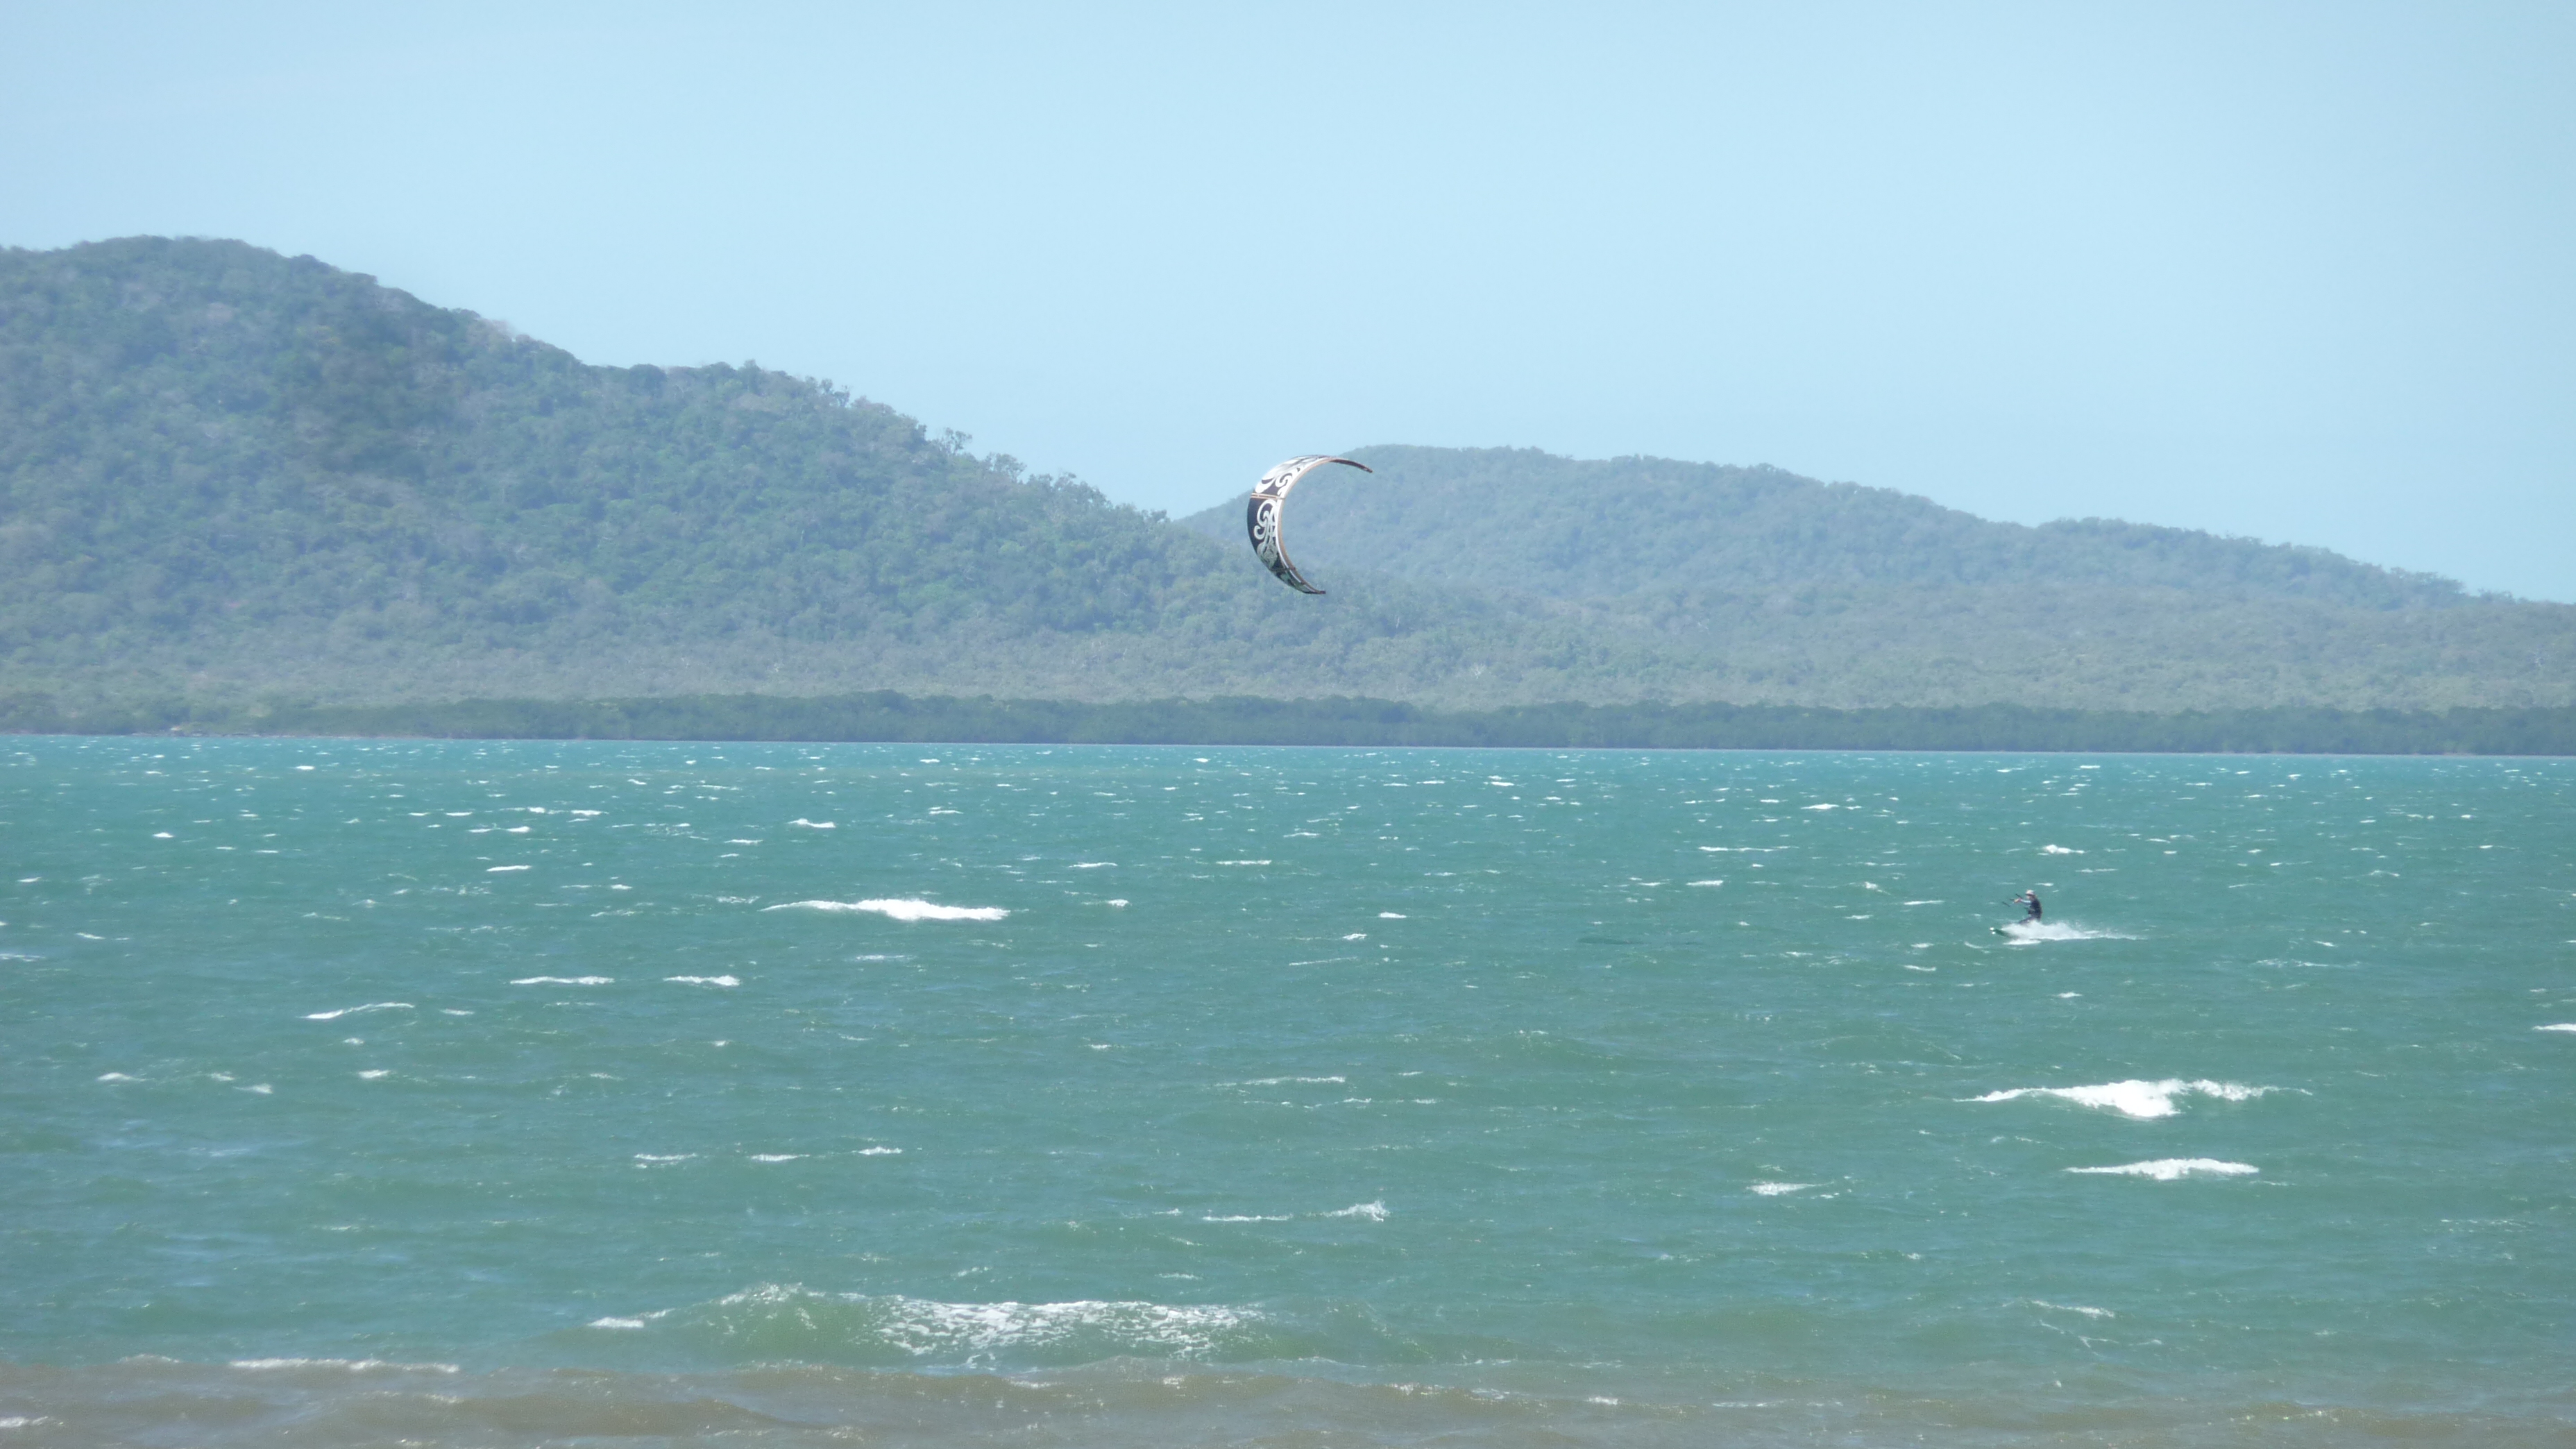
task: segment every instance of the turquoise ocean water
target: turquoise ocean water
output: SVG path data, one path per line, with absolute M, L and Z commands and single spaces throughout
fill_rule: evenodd
M 1029 1445 L 2572 1444 L 2576 1426 L 2576 761 L 26 739 L 0 746 L 0 1445 L 1025 1444 Z M 2026 887 L 2049 903 L 2043 931 L 1996 935 Z

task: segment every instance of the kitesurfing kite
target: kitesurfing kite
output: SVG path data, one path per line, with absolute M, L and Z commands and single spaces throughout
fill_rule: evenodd
M 1323 595 L 1326 591 L 1309 583 L 1287 556 L 1282 536 L 1282 510 L 1287 494 L 1303 476 L 1323 464 L 1341 464 L 1372 472 L 1366 465 L 1347 458 L 1323 455 L 1305 455 L 1278 463 L 1261 476 L 1249 498 L 1246 519 L 1249 538 L 1256 555 L 1282 583 L 1309 595 Z

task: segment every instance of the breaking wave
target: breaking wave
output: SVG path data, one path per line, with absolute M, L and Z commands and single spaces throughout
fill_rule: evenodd
M 2112 1166 L 2066 1168 L 2067 1172 L 2077 1174 L 2138 1176 L 2168 1182 L 2191 1176 L 2247 1176 L 2257 1174 L 2260 1170 L 2252 1165 L 2205 1158 L 2175 1158 L 2152 1160 Z
M 1993 1103 L 2037 1096 L 2058 1098 L 2084 1107 L 2113 1111 L 2134 1119 L 2146 1120 L 2172 1116 L 2178 1112 L 2177 1099 L 2196 1094 L 2238 1103 L 2262 1096 L 2275 1089 L 2208 1080 L 2167 1079 L 2158 1081 L 2134 1080 L 2064 1088 L 2032 1087 L 2001 1090 L 1963 1101 Z
M 859 1367 L 1013 1370 L 1066 1367 L 1124 1358 L 1234 1363 L 1312 1357 L 1358 1362 L 1416 1359 L 1422 1350 L 1394 1339 L 1365 1307 L 1341 1304 L 1306 1313 L 1221 1304 L 1177 1305 L 1147 1301 L 951 1302 L 907 1296 L 824 1292 L 797 1285 L 764 1284 L 708 1303 L 657 1312 L 608 1315 L 594 1324 L 627 1337 L 640 1333 L 671 1336 L 735 1363 L 811 1362 Z
M 937 921 L 1001 921 L 1011 913 L 1007 908 L 947 906 L 918 899 L 894 899 L 888 898 L 846 902 L 811 900 L 784 903 L 763 908 L 768 911 L 800 909 L 842 913 L 861 912 L 879 914 L 900 922 Z

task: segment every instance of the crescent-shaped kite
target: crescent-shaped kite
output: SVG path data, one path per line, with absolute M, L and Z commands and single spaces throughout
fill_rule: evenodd
M 1287 493 L 1303 476 L 1323 464 L 1340 464 L 1374 472 L 1365 465 L 1349 458 L 1325 455 L 1306 455 L 1282 461 L 1263 474 L 1249 497 L 1246 518 L 1247 530 L 1254 552 L 1276 577 L 1293 588 L 1310 595 L 1323 595 L 1326 591 L 1309 583 L 1287 556 L 1282 535 L 1282 510 Z

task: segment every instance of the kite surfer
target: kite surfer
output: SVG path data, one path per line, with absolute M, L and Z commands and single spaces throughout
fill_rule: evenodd
M 2024 907 L 2024 923 L 2030 925 L 2040 924 L 2044 914 L 2041 900 L 2033 890 L 2027 890 L 2010 903 Z

